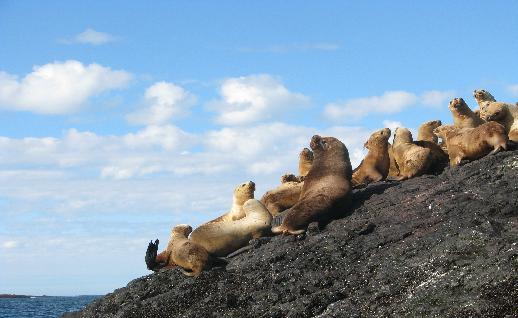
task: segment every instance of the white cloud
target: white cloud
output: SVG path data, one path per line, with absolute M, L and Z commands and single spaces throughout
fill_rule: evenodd
M 96 45 L 100 45 L 116 41 L 118 39 L 114 36 L 104 32 L 100 32 L 90 28 L 87 28 L 86 30 L 69 39 L 65 39 L 60 41 L 61 42 L 69 44 L 76 43 Z
M 145 93 L 145 107 L 127 116 L 128 121 L 136 124 L 157 125 L 164 124 L 175 117 L 180 117 L 186 115 L 188 112 L 188 108 L 192 106 L 196 101 L 196 97 L 182 88 L 174 84 L 165 82 L 158 82 L 149 87 Z
M 208 108 L 217 112 L 216 122 L 226 125 L 240 125 L 260 122 L 292 109 L 306 105 L 309 101 L 309 98 L 301 94 L 291 92 L 276 79 L 269 75 L 254 75 L 245 77 L 229 78 L 223 82 L 220 92 L 222 99 L 218 101 L 214 101 L 208 104 Z
M 91 97 L 107 91 L 124 87 L 132 79 L 132 75 L 125 71 L 115 71 L 95 63 L 86 65 L 74 60 L 62 62 L 56 62 L 34 67 L 33 71 L 20 80 L 15 76 L 0 71 L 0 107 L 6 109 L 28 111 L 44 114 L 63 114 L 75 112 Z
M 383 122 L 383 126 L 390 129 L 392 133 L 393 134 L 396 128 L 401 127 L 405 127 L 401 122 L 397 121 L 388 120 L 384 120 Z
M 376 96 L 352 99 L 339 103 L 332 103 L 327 105 L 323 114 L 330 120 L 337 120 L 358 119 L 372 113 L 396 113 L 411 105 L 416 103 L 419 100 L 415 94 L 403 91 L 389 91 L 380 96 Z
M 420 99 L 422 104 L 426 106 L 435 107 L 443 107 L 447 106 L 449 101 L 455 97 L 455 91 L 451 90 L 444 91 L 432 90 L 431 91 L 427 91 L 422 94 L 421 93 Z
M 512 94 L 513 97 L 518 97 L 518 84 L 513 84 L 515 85 L 510 85 L 507 87 L 507 91 L 508 90 L 510 94 Z
M 3 242 L 2 241 L 1 246 L 5 249 L 12 249 L 17 247 L 18 246 L 18 242 L 13 240 L 8 240 Z

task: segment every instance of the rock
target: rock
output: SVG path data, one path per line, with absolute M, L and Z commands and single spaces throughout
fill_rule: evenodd
M 353 207 L 344 218 L 332 221 L 317 232 L 318 227 L 311 226 L 306 239 L 282 236 L 252 242 L 253 249 L 230 259 L 226 270 L 219 268 L 205 272 L 196 278 L 186 277 L 175 269 L 142 277 L 90 304 L 77 315 L 81 317 L 518 317 L 518 151 L 509 151 L 483 158 L 459 167 L 447 168 L 441 175 L 420 177 L 401 182 L 379 182 L 353 192 Z

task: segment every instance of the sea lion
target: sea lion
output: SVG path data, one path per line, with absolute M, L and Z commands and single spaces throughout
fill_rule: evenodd
M 484 112 L 486 121 L 494 121 L 499 123 L 503 125 L 510 140 L 518 143 L 518 105 L 514 105 L 500 102 L 485 102 L 488 104 L 485 108 Z
M 483 89 L 479 90 L 474 90 L 473 95 L 478 105 L 480 110 L 482 110 L 484 108 L 485 104 L 485 102 L 496 102 L 496 99 L 487 91 Z
M 417 140 L 420 141 L 428 141 L 433 142 L 437 144 L 438 142 L 438 137 L 433 133 L 433 129 L 434 129 L 442 125 L 442 122 L 439 120 L 432 120 L 434 121 L 429 121 L 425 122 L 419 126 Z
M 234 189 L 233 196 L 233 202 L 230 211 L 208 222 L 214 222 L 231 221 L 240 219 L 244 217 L 245 215 L 243 208 L 244 203 L 248 200 L 254 198 L 255 186 L 255 182 L 249 181 L 239 185 Z
M 352 171 L 348 151 L 345 145 L 340 141 L 333 137 L 323 137 L 315 135 L 311 139 L 310 146 L 314 154 L 313 164 L 305 179 L 299 201 L 291 208 L 285 211 L 282 216 L 276 217 L 276 222 L 272 230 L 273 233 L 287 233 L 296 235 L 305 232 L 309 223 L 320 220 L 330 215 L 333 211 L 344 209 L 350 201 L 351 183 Z
M 389 143 L 388 145 L 389 163 L 390 161 L 388 177 L 393 178 L 399 176 L 399 169 L 396 162 L 394 156 L 393 147 L 394 146 Z
M 357 168 L 353 171 L 351 183 L 354 186 L 361 184 L 366 184 L 383 180 L 387 177 L 390 166 L 390 160 L 388 152 L 388 139 L 390 138 L 391 132 L 389 128 L 385 128 L 372 133 L 365 145 L 365 147 L 369 150 L 368 153 Z
M 474 160 L 489 154 L 493 154 L 507 149 L 508 138 L 504 126 L 494 121 L 490 121 L 474 128 L 458 128 L 451 125 L 440 126 L 433 131 L 446 141 L 451 166 L 459 165 L 463 159 Z
M 269 233 L 272 218 L 269 212 L 266 208 L 260 201 L 253 199 L 248 199 L 243 206 L 245 217 L 237 220 L 218 222 L 209 222 L 201 225 L 192 232 L 189 239 L 193 242 L 198 244 L 204 248 L 210 254 L 216 256 L 225 256 L 248 244 L 251 239 L 263 236 Z
M 266 192 L 260 200 L 270 212 L 272 216 L 274 216 L 283 211 L 293 206 L 299 199 L 303 184 L 304 179 L 311 167 L 313 160 L 313 154 L 310 149 L 304 148 L 299 155 L 298 176 L 291 174 L 286 174 L 281 177 L 281 185 L 274 189 Z
M 392 146 L 392 149 L 395 162 L 399 170 L 399 175 L 393 179 L 397 180 L 403 180 L 421 175 L 427 173 L 432 160 L 431 150 L 414 144 L 411 133 L 408 129 L 404 128 L 398 127 L 394 134 L 394 142 Z
M 460 128 L 473 128 L 478 126 L 484 123 L 484 121 L 478 115 L 473 112 L 462 98 L 455 98 L 450 101 L 449 106 L 448 106 L 452 114 L 454 122 L 454 126 Z

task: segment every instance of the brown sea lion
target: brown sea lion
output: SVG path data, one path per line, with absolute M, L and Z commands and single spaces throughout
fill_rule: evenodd
M 193 242 L 198 244 L 207 250 L 208 253 L 215 256 L 225 256 L 247 245 L 250 240 L 254 238 L 258 238 L 269 233 L 271 225 L 271 215 L 264 205 L 259 201 L 254 199 L 250 199 L 242 206 L 246 216 L 238 220 L 219 222 L 209 222 L 201 225 L 192 232 L 189 239 Z
M 280 212 L 292 207 L 299 199 L 303 184 L 304 179 L 311 167 L 313 160 L 313 154 L 310 149 L 304 148 L 299 155 L 299 175 L 297 176 L 290 174 L 286 174 L 281 177 L 281 185 L 274 189 L 266 192 L 261 199 L 262 202 L 274 217 L 276 215 Z
M 403 180 L 421 175 L 427 173 L 433 160 L 430 149 L 419 146 L 414 143 L 411 133 L 408 129 L 404 128 L 398 127 L 394 134 L 394 142 L 392 146 L 393 154 L 396 164 L 399 170 L 399 175 L 393 179 L 398 180 Z
M 299 201 L 291 208 L 286 211 L 282 218 L 277 216 L 276 220 L 281 224 L 275 224 L 271 231 L 274 233 L 287 233 L 296 235 L 305 232 L 309 223 L 327 217 L 334 211 L 345 208 L 350 201 L 351 183 L 352 171 L 348 151 L 345 145 L 340 141 L 333 137 L 323 137 L 316 135 L 311 138 L 310 146 L 314 153 L 313 165 L 306 176 Z
M 437 144 L 438 142 L 438 137 L 433 133 L 433 129 L 434 129 L 442 125 L 442 122 L 439 120 L 432 120 L 434 121 L 429 121 L 425 122 L 419 126 L 417 140 L 420 141 L 428 141 L 433 142 Z
M 510 140 L 518 143 L 518 105 L 514 105 L 500 102 L 488 102 L 484 112 L 486 121 L 495 121 L 503 125 Z
M 474 128 L 457 128 L 451 125 L 446 125 L 436 128 L 434 132 L 439 136 L 445 140 L 448 148 L 450 163 L 452 166 L 459 165 L 462 160 L 472 160 L 507 149 L 508 137 L 504 128 L 501 124 L 491 121 Z
M 458 128 L 473 128 L 479 126 L 485 122 L 476 114 L 472 111 L 462 98 L 455 98 L 449 102 L 449 106 L 448 106 L 452 114 L 454 122 L 454 126 Z
M 383 180 L 387 177 L 390 166 L 390 160 L 388 152 L 388 139 L 390 138 L 391 132 L 389 128 L 384 128 L 373 133 L 365 144 L 365 147 L 369 150 L 368 153 L 357 168 L 353 171 L 351 183 L 354 186 L 361 184 L 366 184 Z
M 254 198 L 255 186 L 255 182 L 249 181 L 239 185 L 234 189 L 232 206 L 229 212 L 226 213 L 208 222 L 216 222 L 237 220 L 243 218 L 245 215 L 243 208 L 244 203 L 248 200 Z
M 399 176 L 399 168 L 395 160 L 393 149 L 393 144 L 392 146 L 389 142 L 388 146 L 389 162 L 390 162 L 389 169 L 388 177 L 393 178 Z

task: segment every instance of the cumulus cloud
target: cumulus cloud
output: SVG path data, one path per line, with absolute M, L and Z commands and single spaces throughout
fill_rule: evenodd
M 392 133 L 393 134 L 396 128 L 400 127 L 404 127 L 404 126 L 401 122 L 397 121 L 388 120 L 384 120 L 383 122 L 383 126 L 390 129 Z
M 324 114 L 327 118 L 334 120 L 358 119 L 372 113 L 396 113 L 411 105 L 416 103 L 418 99 L 415 94 L 403 91 L 389 91 L 379 96 L 375 96 L 353 99 L 338 103 L 332 103 L 326 106 Z
M 90 97 L 115 89 L 125 87 L 132 78 L 131 74 L 125 71 L 111 69 L 94 63 L 86 65 L 74 60 L 62 62 L 56 62 L 34 67 L 32 72 L 20 79 L 13 75 L 0 71 L 0 107 L 11 110 L 29 111 L 42 114 L 65 114 L 78 111 Z
M 449 101 L 455 97 L 455 91 L 451 90 L 444 91 L 432 90 L 431 91 L 427 91 L 423 93 L 420 97 L 421 103 L 426 106 L 435 107 L 442 107 L 447 106 Z
M 78 34 L 73 37 L 68 39 L 60 40 L 60 42 L 68 44 L 78 43 L 83 44 L 100 45 L 116 41 L 117 39 L 116 37 L 107 33 L 97 31 L 91 28 L 87 28 L 86 30 Z
M 145 106 L 137 111 L 132 113 L 127 116 L 128 121 L 135 124 L 158 125 L 166 123 L 174 117 L 179 117 L 184 116 L 188 113 L 188 109 L 196 102 L 196 97 L 179 86 L 166 82 L 158 82 L 149 87 L 145 93 Z
M 260 122 L 287 111 L 291 109 L 303 106 L 309 102 L 309 98 L 301 94 L 291 92 L 277 79 L 269 75 L 253 75 L 244 77 L 230 78 L 223 82 L 220 90 L 221 100 L 210 102 L 207 107 L 217 113 L 216 122 L 225 125 L 240 125 Z
M 325 108 L 324 115 L 327 119 L 336 121 L 343 120 L 356 120 L 371 114 L 390 114 L 399 113 L 409 106 L 418 104 L 430 107 L 439 107 L 447 104 L 448 100 L 454 97 L 455 91 L 450 90 L 444 91 L 430 90 L 432 91 L 425 91 L 420 96 L 410 92 L 402 91 L 388 91 L 379 96 L 374 96 L 350 99 L 343 102 L 337 102 L 328 104 Z

